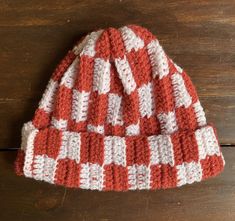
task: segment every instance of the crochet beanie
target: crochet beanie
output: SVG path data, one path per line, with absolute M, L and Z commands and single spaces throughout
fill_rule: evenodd
M 109 28 L 92 32 L 79 41 L 67 54 L 55 70 L 42 97 L 31 121 L 25 123 L 22 129 L 22 143 L 15 162 L 15 169 L 17 174 L 58 185 L 76 188 L 104 191 L 112 190 L 117 191 L 123 191 L 141 189 L 163 189 L 176 187 L 197 182 L 217 175 L 223 170 L 225 163 L 222 155 L 215 128 L 206 121 L 205 115 L 194 86 L 186 72 L 174 63 L 166 54 L 155 36 L 145 28 L 135 25 L 130 25 L 119 28 Z

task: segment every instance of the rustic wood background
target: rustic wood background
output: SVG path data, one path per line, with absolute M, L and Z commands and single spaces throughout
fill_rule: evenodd
M 48 221 L 60 220 L 77 221 L 151 221 L 156 220 L 172 221 L 190 220 L 194 221 L 207 220 L 235 220 L 235 147 L 235 87 L 235 0 L 205 0 L 197 1 L 171 0 L 167 1 L 133 0 L 96 0 L 79 1 L 69 0 L 65 1 L 29 0 L 0 0 L 0 147 L 0 220 L 9 221 L 17 220 L 28 221 Z M 208 121 L 212 122 L 217 126 L 219 137 L 225 157 L 226 165 L 224 172 L 217 178 L 177 189 L 152 192 L 142 191 L 138 192 L 118 193 L 111 192 L 105 193 L 67 189 L 15 176 L 12 166 L 16 152 L 12 151 L 20 146 L 20 132 L 23 122 L 30 120 L 50 76 L 56 66 L 65 54 L 80 37 L 88 32 L 98 28 L 104 28 L 110 26 L 118 27 L 131 23 L 142 25 L 148 28 L 156 35 L 171 58 L 185 69 L 195 84 L 201 101 L 206 111 Z

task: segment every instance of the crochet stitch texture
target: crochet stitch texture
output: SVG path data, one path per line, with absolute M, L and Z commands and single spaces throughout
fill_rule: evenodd
M 111 190 L 122 191 L 141 189 L 166 189 L 196 182 L 215 176 L 223 170 L 225 164 L 214 127 L 206 122 L 205 114 L 198 98 L 195 88 L 186 72 L 178 66 L 167 56 L 156 37 L 145 28 L 134 25 L 128 25 L 118 29 L 112 28 L 92 32 L 78 42 L 57 67 L 50 80 L 32 120 L 24 124 L 22 131 L 22 143 L 15 162 L 15 169 L 17 174 L 54 184 L 77 188 L 105 191 Z

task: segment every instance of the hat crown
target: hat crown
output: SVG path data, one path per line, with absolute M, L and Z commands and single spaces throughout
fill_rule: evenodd
M 170 134 L 179 129 L 176 120 L 175 107 L 188 107 L 193 103 L 192 99 L 197 100 L 197 95 L 191 82 L 186 73 L 171 60 L 165 53 L 159 42 L 155 36 L 145 28 L 134 25 L 129 25 L 117 29 L 112 27 L 104 30 L 99 30 L 91 33 L 84 37 L 68 54 L 55 71 L 48 85 L 35 116 L 33 122 L 36 126 L 43 127 L 51 126 L 59 129 L 80 132 L 88 131 L 100 133 L 106 135 L 116 135 L 120 136 L 166 134 Z M 188 123 L 188 112 L 187 115 L 182 121 L 183 129 L 195 129 L 198 125 L 195 118 L 193 123 Z

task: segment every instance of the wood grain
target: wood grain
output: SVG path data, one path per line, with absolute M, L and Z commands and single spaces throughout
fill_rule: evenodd
M 190 2 L 181 0 L 173 1 L 143 1 L 139 0 L 133 1 L 109 1 L 94 1 L 90 0 L 84 1 L 58 1 L 49 2 L 45 0 L 41 1 L 31 0 L 8 1 L 0 0 L 1 11 L 0 16 L 0 72 L 1 76 L 0 85 L 0 148 L 19 147 L 22 123 L 31 119 L 35 108 L 50 76 L 57 64 L 63 57 L 68 49 L 82 36 L 92 30 L 110 26 L 117 27 L 132 23 L 142 25 L 150 29 L 159 39 L 169 56 L 186 70 L 197 88 L 203 104 L 206 110 L 208 119 L 217 126 L 221 144 L 235 144 L 234 132 L 235 128 L 235 37 L 235 4 L 234 0 L 214 1 L 205 0 Z
M 18 177 L 14 174 L 12 165 L 15 158 L 15 152 L 11 151 L 7 152 L 0 152 L 0 163 L 1 167 L 0 174 L 1 185 L 0 186 L 1 200 L 2 202 L 1 207 L 0 220 L 11 221 L 16 219 L 20 221 L 38 221 L 45 220 L 55 221 L 65 220 L 72 221 L 76 220 L 93 221 L 143 221 L 151 221 L 155 220 L 164 221 L 197 221 L 212 220 L 217 221 L 226 220 L 230 221 L 235 219 L 235 178 L 233 174 L 235 173 L 235 160 L 234 147 L 224 147 L 223 152 L 226 161 L 226 165 L 223 173 L 217 177 L 203 182 L 175 189 L 154 191 L 136 191 L 123 193 L 113 192 L 103 192 L 68 189 L 22 177 Z
M 78 1 L 70 0 L 65 1 L 57 0 L 51 1 L 43 0 L 39 1 L 33 0 L 0 0 L 0 129 L 0 210 L 0 220 L 9 221 L 15 220 L 24 221 L 55 221 L 65 220 L 91 221 L 150 221 L 155 220 L 170 221 L 235 220 L 235 152 L 235 135 L 235 0 L 202 0 L 198 1 L 170 0 L 159 1 L 149 0 L 82 0 Z M 110 26 L 118 27 L 132 23 L 145 26 L 155 34 L 169 56 L 177 63 L 184 68 L 195 84 L 202 104 L 205 109 L 208 121 L 214 123 L 218 129 L 220 144 L 230 146 L 222 148 L 226 163 L 225 170 L 220 176 L 197 184 L 189 185 L 177 189 L 154 191 L 139 191 L 123 193 L 74 190 L 63 188 L 21 177 L 17 177 L 13 171 L 13 162 L 16 156 L 15 151 L 5 151 L 4 148 L 18 148 L 20 144 L 20 131 L 23 123 L 31 119 L 53 70 L 66 53 L 80 37 L 93 30 Z

